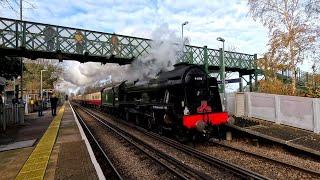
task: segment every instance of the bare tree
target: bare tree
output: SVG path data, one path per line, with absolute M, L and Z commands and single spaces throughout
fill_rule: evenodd
M 306 6 L 305 6 L 307 14 L 310 16 L 314 15 L 319 16 L 320 10 L 320 0 L 307 0 L 306 2 Z
M 11 9 L 13 11 L 16 13 L 20 12 L 19 11 L 20 5 L 20 0 L 0 0 L 0 6 Z M 35 5 L 27 0 L 22 0 L 24 4 L 23 10 L 24 9 L 35 9 L 36 7 Z M 26 5 L 28 6 L 25 6 Z
M 283 68 L 291 71 L 292 80 L 291 84 L 292 88 L 292 94 L 295 94 L 296 88 L 295 71 L 298 64 L 302 63 L 308 52 L 310 52 L 313 48 L 318 36 L 317 29 L 313 26 L 315 18 L 305 10 L 307 9 L 306 1 L 302 0 L 248 0 L 248 4 L 250 8 L 250 13 L 255 20 L 259 19 L 269 30 L 269 50 L 265 55 L 265 59 L 268 65 L 272 65 L 271 69 L 275 69 Z M 318 0 L 309 0 L 313 2 Z

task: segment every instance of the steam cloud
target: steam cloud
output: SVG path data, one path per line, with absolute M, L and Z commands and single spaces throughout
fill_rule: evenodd
M 90 86 L 98 82 L 105 81 L 119 82 L 124 80 L 133 81 L 137 80 L 142 81 L 147 81 L 157 76 L 159 72 L 173 69 L 173 65 L 178 62 L 183 47 L 180 39 L 176 35 L 174 31 L 169 29 L 168 24 L 164 24 L 153 31 L 151 39 L 153 40 L 150 45 L 151 47 L 148 51 L 149 53 L 134 61 L 129 65 L 121 66 L 117 64 L 107 64 L 103 65 L 99 63 L 95 63 L 91 62 L 83 64 L 73 61 L 65 62 L 67 68 L 62 76 L 63 81 L 60 85 L 59 89 L 74 91 L 80 87 Z

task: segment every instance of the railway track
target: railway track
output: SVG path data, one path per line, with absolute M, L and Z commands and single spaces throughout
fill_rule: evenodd
M 315 177 L 320 177 L 320 172 L 315 170 L 310 169 L 296 165 L 286 162 L 279 160 L 255 153 L 238 148 L 225 144 L 224 144 L 217 142 L 209 142 L 212 144 L 226 148 L 230 150 L 236 151 L 256 158 L 259 159 L 263 160 L 263 162 L 267 162 L 267 161 L 271 162 L 275 164 L 283 165 L 284 167 L 288 167 L 291 169 L 309 174 L 314 176 Z M 171 139 L 160 136 L 157 134 L 146 130 L 146 129 L 133 125 L 129 123 L 123 122 L 124 123 L 129 126 L 138 130 L 158 140 L 178 148 L 180 149 L 182 147 L 176 146 L 177 142 Z M 190 151 L 198 151 L 193 148 L 186 146 L 189 152 Z M 208 155 L 210 156 L 205 156 L 206 159 L 211 159 L 209 158 L 213 156 Z M 241 172 L 238 174 L 241 175 Z M 246 176 L 241 176 L 244 177 Z
M 202 161 L 211 166 L 218 167 L 230 173 L 236 175 L 234 176 L 239 177 L 247 179 L 268 179 L 268 178 L 259 174 L 249 170 L 222 160 L 211 156 L 196 150 L 188 146 L 184 145 L 180 143 L 152 132 L 150 132 L 144 129 L 125 122 L 121 122 L 132 128 L 133 128 L 154 139 L 161 142 L 166 145 L 174 148 L 179 151 L 192 157 L 194 157 Z M 133 136 L 125 131 L 109 122 L 104 120 L 106 118 L 101 114 L 96 111 L 86 109 L 87 113 L 91 114 L 93 116 L 100 122 L 107 125 L 112 127 L 117 130 L 126 134 L 129 136 Z M 213 178 L 207 177 L 202 177 L 201 179 L 211 179 Z M 136 139 L 138 138 L 133 138 Z
M 80 109 L 85 112 L 93 118 L 99 123 L 113 132 L 118 136 L 125 140 L 125 141 L 133 146 L 155 161 L 159 164 L 167 169 L 172 173 L 179 179 L 213 179 L 207 175 L 194 169 L 171 157 L 162 152 L 128 133 L 114 126 L 113 125 L 101 120 L 96 116 L 92 113 L 80 107 L 77 107 Z
M 290 163 L 279 160 L 266 156 L 252 152 L 242 149 L 226 144 L 224 144 L 220 142 L 210 142 L 210 144 L 217 146 L 218 146 L 231 150 L 246 154 L 252 156 L 262 159 L 266 161 L 270 161 L 274 163 L 277 163 L 285 166 L 290 167 L 293 169 L 320 177 L 320 171 L 317 171 L 305 168 L 306 167 L 301 167 Z
M 111 161 L 102 147 L 91 131 L 82 118 L 76 110 L 75 108 L 75 113 L 89 141 L 94 150 L 96 156 L 99 156 L 99 163 L 101 166 L 103 170 L 104 175 L 110 179 L 114 179 L 123 180 L 123 177 L 122 177 L 117 169 Z

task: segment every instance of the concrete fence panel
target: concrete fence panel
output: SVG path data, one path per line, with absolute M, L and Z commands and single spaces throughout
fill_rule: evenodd
M 234 115 L 238 117 L 244 116 L 245 114 L 246 109 L 245 106 L 245 94 L 243 93 L 236 93 L 235 95 L 235 99 L 234 103 L 235 111 Z
M 313 131 L 317 133 L 320 133 L 320 99 L 316 98 L 314 98 L 313 101 L 313 115 L 314 115 L 313 117 L 314 127 Z
M 234 115 L 235 113 L 235 93 L 227 93 L 226 96 L 227 106 L 227 110 L 230 115 Z
M 277 123 L 291 126 L 312 131 L 319 133 L 320 131 L 320 98 L 312 98 L 280 95 L 260 93 L 246 92 L 244 97 L 240 95 L 242 94 L 237 94 L 234 101 L 235 109 L 235 115 L 240 116 L 244 115 L 250 117 L 258 118 Z
M 248 93 L 249 98 L 247 104 L 248 102 L 249 106 L 247 109 L 251 112 L 247 114 L 250 117 L 254 117 L 262 119 L 266 119 L 275 122 L 276 120 L 276 111 L 275 104 L 276 104 L 274 95 L 258 93 Z
M 282 124 L 288 125 L 305 129 L 313 131 L 313 124 L 314 126 L 313 117 L 313 100 L 312 98 L 308 98 L 291 96 L 279 96 L 280 105 L 281 106 L 276 108 L 280 111 L 279 112 L 278 118 Z

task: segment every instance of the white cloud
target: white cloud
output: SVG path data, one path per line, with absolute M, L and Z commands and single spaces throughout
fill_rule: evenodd
M 247 16 L 248 9 L 246 0 L 228 0 L 230 1 L 206 0 L 201 1 L 195 0 L 178 0 L 174 1 L 168 0 L 123 0 L 121 1 L 115 0 L 34 0 L 28 1 L 36 6 L 36 9 L 24 9 L 24 19 L 27 20 L 65 26 L 77 27 L 100 31 L 120 33 L 126 35 L 138 36 L 148 38 L 152 37 L 152 31 L 161 24 L 165 23 L 169 24 L 169 28 L 175 30 L 178 37 L 180 37 L 181 31 L 181 23 L 185 21 L 191 22 L 185 26 L 185 36 L 191 40 L 190 44 L 200 46 L 206 45 L 210 48 L 218 49 L 222 45 L 215 39 L 220 36 L 226 38 L 226 47 L 232 46 L 236 46 L 240 52 L 251 54 L 255 53 L 260 54 L 266 50 L 267 36 L 267 30 L 259 23 L 253 21 L 251 17 Z M 65 78 L 71 75 L 78 76 L 77 80 L 73 79 L 71 84 L 76 85 L 83 84 L 103 77 L 108 68 L 99 68 L 95 65 L 85 64 L 79 64 L 74 62 L 65 64 L 70 67 Z M 19 19 L 19 9 L 15 12 L 5 7 L 0 7 L 0 16 L 5 17 Z M 90 79 L 83 78 L 84 74 L 97 72 L 97 75 L 90 74 Z M 89 72 L 84 71 L 83 66 L 92 68 L 95 71 Z M 25 3 L 25 7 L 30 6 Z M 111 70 L 113 66 L 109 66 Z

